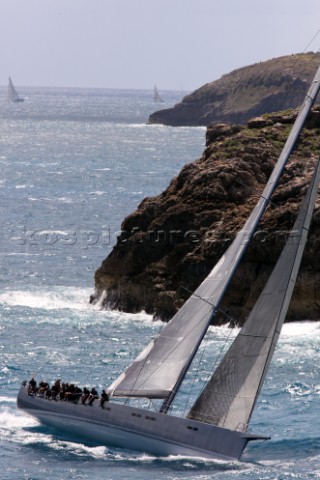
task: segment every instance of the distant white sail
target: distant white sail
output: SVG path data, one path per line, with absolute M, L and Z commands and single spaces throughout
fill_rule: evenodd
M 160 95 L 158 91 L 156 84 L 154 87 L 154 101 L 157 102 L 163 102 L 163 100 Z
M 12 82 L 11 78 L 9 76 L 8 94 L 8 100 L 14 103 L 22 102 L 25 100 L 21 97 L 20 97 Z

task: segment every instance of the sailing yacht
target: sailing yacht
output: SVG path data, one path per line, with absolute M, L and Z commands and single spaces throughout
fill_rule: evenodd
M 10 77 L 9 76 L 8 93 L 8 101 L 15 103 L 23 102 L 24 100 L 18 93 L 14 86 Z
M 172 412 L 172 405 L 195 355 L 215 315 L 242 258 L 255 233 L 258 223 L 268 205 L 320 88 L 320 66 L 283 148 L 262 194 L 243 227 L 211 272 L 159 334 L 108 388 L 110 399 L 104 406 L 93 404 L 91 408 L 65 401 L 49 401 L 37 395 L 30 395 L 27 388 L 22 385 L 17 398 L 18 406 L 43 423 L 89 442 L 146 452 L 159 456 L 174 455 L 194 456 L 208 458 L 239 459 L 249 442 L 268 439 L 268 436 L 248 432 L 249 422 L 268 369 L 288 308 L 305 246 L 319 187 L 320 177 L 320 160 L 318 161 L 294 225 L 282 252 L 261 294 L 242 328 L 204 388 L 185 417 L 175 416 Z M 159 408 L 151 410 L 129 405 L 130 398 L 155 400 L 159 402 Z M 121 404 L 115 400 L 120 397 L 125 398 L 127 403 Z
M 154 95 L 154 101 L 157 102 L 163 103 L 164 102 L 158 91 L 156 84 L 154 87 L 154 92 L 153 97 Z

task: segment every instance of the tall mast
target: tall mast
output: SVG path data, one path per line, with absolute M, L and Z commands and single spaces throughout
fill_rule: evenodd
M 200 345 L 241 260 L 276 187 L 283 170 L 293 149 L 320 88 L 320 67 L 319 67 L 303 103 L 287 140 L 261 196 L 245 224 L 212 271 L 162 330 L 158 337 L 149 344 L 143 351 L 109 387 L 115 396 L 164 399 L 160 410 L 166 414 L 181 384 Z
M 246 431 L 249 420 L 261 389 L 287 313 L 305 247 L 317 196 L 320 178 L 320 160 L 318 160 L 316 167 L 292 230 L 273 270 L 264 288 L 239 333 L 188 414 L 189 418 L 233 430 Z
M 220 260 L 216 266 L 206 279 L 194 293 L 202 296 L 199 290 L 204 283 L 211 277 L 218 277 L 221 273 L 225 275 L 221 283 L 219 291 L 212 302 L 213 306 L 211 314 L 208 319 L 203 334 L 196 344 L 194 352 L 185 366 L 174 388 L 169 396 L 163 403 L 161 410 L 164 413 L 168 411 L 187 372 L 203 338 L 212 321 L 215 316 L 219 305 L 228 287 L 248 245 L 267 206 L 296 143 L 310 111 L 314 103 L 320 89 L 320 66 L 319 66 L 312 82 L 305 97 L 304 101 L 280 155 L 269 179 L 256 205 L 242 230 L 238 233 L 236 237 L 225 253 L 223 257 L 227 258 L 229 251 L 232 256 L 230 264 L 226 265 Z M 232 255 L 235 249 L 237 253 Z M 217 268 L 221 264 L 221 268 Z M 204 294 L 203 298 L 207 298 Z

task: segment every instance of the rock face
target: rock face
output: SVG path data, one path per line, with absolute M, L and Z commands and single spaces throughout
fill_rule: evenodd
M 179 175 L 173 179 L 167 189 L 158 196 L 144 199 L 136 211 L 127 217 L 122 224 L 122 233 L 110 255 L 105 259 L 95 275 L 95 291 L 92 302 L 104 295 L 103 306 L 131 312 L 145 311 L 166 321 L 170 318 L 213 268 L 247 218 L 263 189 L 283 146 L 296 115 L 293 110 L 285 113 L 265 116 L 251 120 L 247 126 L 219 124 L 207 128 L 206 148 L 201 158 L 183 167 Z M 301 136 L 301 140 L 295 150 L 284 173 L 252 243 L 233 281 L 221 309 L 228 309 L 239 324 L 244 320 L 263 287 L 282 248 L 296 215 L 319 153 L 320 143 L 320 113 L 314 109 Z M 320 202 L 316 207 L 307 247 L 288 315 L 291 320 L 320 318 L 320 257 L 319 253 L 320 233 Z
M 278 58 L 239 69 L 223 76 L 218 80 L 205 85 L 186 97 L 179 103 L 172 108 L 157 111 L 150 116 L 149 123 L 157 123 L 174 126 L 207 126 L 213 123 L 235 123 L 244 124 L 251 118 L 266 113 L 276 112 L 290 108 L 297 108 L 302 102 L 319 64 L 320 54 L 311 53 L 292 55 Z

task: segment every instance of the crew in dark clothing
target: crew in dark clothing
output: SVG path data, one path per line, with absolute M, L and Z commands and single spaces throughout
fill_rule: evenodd
M 35 377 L 32 377 L 29 382 L 28 389 L 28 395 L 35 395 L 37 386 L 37 384 L 34 378 Z
M 81 388 L 77 386 L 76 385 L 74 392 L 74 398 L 73 402 L 76 403 L 78 403 L 80 398 L 82 397 L 83 392 Z
M 64 400 L 65 398 L 66 389 L 66 385 L 67 384 L 63 383 L 62 382 L 59 396 L 60 400 Z
M 88 405 L 92 405 L 95 399 L 99 398 L 99 397 L 98 393 L 94 387 L 93 387 L 90 392 L 88 399 Z
M 109 396 L 107 392 L 105 391 L 107 390 L 102 390 L 101 396 L 100 399 L 100 407 L 102 407 L 103 409 L 104 403 L 109 401 Z
M 60 379 L 57 379 L 54 383 L 51 388 L 51 399 L 53 400 L 57 400 L 57 397 L 60 393 L 61 387 L 61 383 Z
M 66 384 L 66 390 L 64 396 L 64 401 L 74 401 L 75 384 Z
M 53 386 L 52 384 L 51 391 L 51 399 L 53 400 L 57 400 L 58 390 L 57 386 L 54 384 Z
M 43 380 L 42 379 L 39 383 L 38 389 L 37 390 L 37 394 L 40 396 L 44 396 L 46 391 L 49 389 L 49 384 Z
M 90 391 L 89 390 L 85 385 L 82 390 L 83 394 L 82 392 L 81 399 L 81 404 L 85 404 L 90 394 Z

